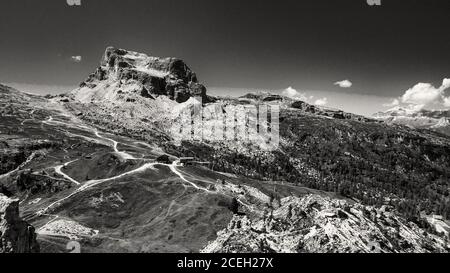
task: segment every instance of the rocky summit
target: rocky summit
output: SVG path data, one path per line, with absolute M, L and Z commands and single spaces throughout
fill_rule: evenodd
M 137 94 L 145 98 L 154 98 L 161 95 L 167 96 L 171 99 L 180 103 L 186 101 L 191 97 L 201 97 L 206 100 L 206 90 L 205 86 L 199 83 L 196 74 L 188 67 L 184 61 L 176 58 L 164 58 L 152 57 L 145 54 L 112 47 L 108 47 L 104 54 L 99 67 L 85 81 L 81 83 L 79 88 L 72 92 L 75 97 L 81 101 L 87 102 L 106 99 L 116 100 L 124 97 L 129 98 L 125 95 L 132 93 Z
M 39 252 L 39 245 L 36 240 L 35 228 L 21 219 L 19 215 L 19 200 L 9 198 L 0 193 L 0 253 L 32 253 Z

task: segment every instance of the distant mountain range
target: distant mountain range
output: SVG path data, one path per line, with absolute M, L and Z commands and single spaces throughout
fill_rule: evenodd
M 388 110 L 384 112 L 375 113 L 374 118 L 381 120 L 389 124 L 396 124 L 403 125 L 418 129 L 428 129 L 442 133 L 450 136 L 450 110 L 424 110 L 426 109 L 416 110 L 398 106 L 394 108 Z
M 267 93 L 251 93 L 239 98 L 212 97 L 185 63 L 176 58 L 155 58 L 148 55 L 110 47 L 106 49 L 100 65 L 78 88 L 63 95 L 42 97 L 23 93 L 0 85 L 0 203 L 19 205 L 10 200 L 19 199 L 23 225 L 33 225 L 36 232 L 7 237 L 2 232 L 0 237 L 15 246 L 6 250 L 14 252 L 68 252 L 67 245 L 70 241 L 78 241 L 82 252 L 448 252 L 450 205 L 450 138 L 444 134 L 423 128 L 399 125 L 380 115 L 373 119 L 330 108 L 320 107 L 279 95 Z M 217 129 L 217 119 L 208 112 L 231 117 L 223 122 L 236 122 L 244 132 L 279 133 L 279 142 L 275 149 L 261 149 L 264 144 L 258 137 L 250 141 L 233 136 L 218 140 L 178 139 L 180 131 L 173 130 L 173 125 L 180 121 L 190 125 L 199 117 L 207 127 L 202 136 L 216 135 L 228 132 Z M 280 109 L 275 113 L 269 111 L 267 124 L 260 124 L 262 112 L 251 115 L 241 109 Z M 8 219 L 0 218 L 0 228 L 9 223 Z M 24 245 L 16 242 L 31 239 L 30 244 Z M 36 233 L 40 249 L 32 241 Z M 244 116 L 249 117 L 242 123 L 237 122 Z M 195 133 L 197 126 L 187 132 Z M 195 112 L 200 105 L 203 112 Z M 180 117 L 187 112 L 190 117 Z

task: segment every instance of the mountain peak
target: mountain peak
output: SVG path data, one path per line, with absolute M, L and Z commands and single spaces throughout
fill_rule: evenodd
M 163 78 L 170 76 L 183 79 L 187 82 L 197 82 L 196 74 L 192 72 L 185 62 L 177 58 L 169 57 L 163 58 L 150 56 L 146 54 L 113 47 L 108 47 L 105 51 L 101 64 L 102 66 L 109 67 L 130 68 L 128 67 L 135 68 L 140 71 L 156 77 Z
M 153 98 L 162 95 L 168 96 L 171 99 L 181 103 L 187 101 L 190 97 L 199 96 L 206 99 L 206 88 L 198 82 L 196 74 L 187 66 L 185 62 L 177 58 L 168 57 L 164 58 L 150 56 L 146 54 L 113 47 L 108 47 L 105 51 L 99 67 L 89 76 L 87 80 L 81 83 L 79 88 L 70 93 L 78 100 L 82 102 L 88 102 L 102 100 L 119 100 L 124 97 L 122 93 L 131 94 L 139 94 L 145 98 Z

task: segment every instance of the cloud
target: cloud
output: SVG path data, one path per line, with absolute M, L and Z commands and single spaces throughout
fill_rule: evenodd
M 398 98 L 394 98 L 391 102 L 383 105 L 385 107 L 391 107 L 401 105 L 409 109 L 420 110 L 426 108 L 450 108 L 450 96 L 446 97 L 445 91 L 450 88 L 450 78 L 444 78 L 440 87 L 436 87 L 429 83 L 418 83 L 406 91 L 402 96 Z
M 316 100 L 314 104 L 318 106 L 326 106 L 324 105 L 328 104 L 328 99 L 326 97 Z
M 342 88 L 348 88 L 352 87 L 353 83 L 351 81 L 347 80 L 342 80 L 344 81 L 339 81 L 333 84 L 336 85 Z
M 445 97 L 445 90 L 450 88 L 450 79 L 445 78 L 442 83 L 441 87 L 436 87 L 429 83 L 419 83 L 407 90 L 401 98 L 401 101 L 404 103 L 417 105 L 432 106 L 439 106 L 443 105 L 448 107 L 448 101 L 450 97 Z
M 299 92 L 295 89 L 291 87 L 289 87 L 285 89 L 282 93 L 284 96 L 291 97 L 295 97 L 298 93 Z
M 388 103 L 382 105 L 385 107 L 394 107 L 399 105 L 400 103 L 399 99 L 392 99 L 392 101 Z
M 417 104 L 423 104 L 427 105 L 437 101 L 441 98 L 442 92 L 440 88 L 436 88 L 432 85 L 428 83 L 418 83 L 413 87 L 407 90 L 401 98 L 403 103 Z
M 308 100 L 305 94 L 302 93 L 297 91 L 297 90 L 292 87 L 289 87 L 284 90 L 283 89 L 282 95 L 290 98 L 304 100 Z
M 82 56 L 72 56 L 71 59 L 72 61 L 78 63 L 82 61 Z
M 444 103 L 443 101 L 444 106 L 450 108 L 450 96 L 445 98 L 444 99 Z
M 443 80 L 443 83 L 441 87 L 442 88 L 445 90 L 446 89 L 450 88 L 450 79 L 446 78 Z

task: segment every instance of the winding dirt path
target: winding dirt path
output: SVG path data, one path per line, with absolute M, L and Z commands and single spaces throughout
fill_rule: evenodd
M 201 187 L 190 181 L 185 178 L 176 168 L 180 166 L 178 161 L 174 161 L 172 164 L 156 163 L 147 163 L 138 168 L 122 174 L 109 178 L 104 179 L 92 180 L 86 182 L 73 192 L 65 197 L 58 200 L 52 203 L 46 207 L 37 212 L 36 215 L 43 215 L 47 213 L 52 208 L 59 205 L 64 201 L 79 193 L 87 190 L 91 188 L 100 184 L 122 178 L 132 174 L 141 173 L 149 169 L 155 169 L 155 166 L 159 165 L 162 166 L 166 166 L 177 176 L 183 181 L 194 187 L 195 189 L 200 190 L 207 191 L 205 192 L 216 194 L 216 192 L 213 192 L 205 188 Z M 80 183 L 71 178 L 65 174 L 61 171 L 62 166 L 57 166 L 61 168 L 59 169 L 59 173 L 69 180 L 79 185 Z M 65 164 L 65 165 L 70 164 L 70 162 Z
M 68 162 L 64 164 L 58 166 L 54 168 L 55 172 L 64 177 L 64 178 L 77 185 L 80 185 L 80 182 L 77 181 L 66 174 L 62 171 L 62 168 L 66 167 L 70 164 L 77 161 L 78 160 L 74 160 L 69 162 Z
M 134 160 L 138 159 L 136 158 L 130 154 L 127 153 L 123 151 L 119 151 L 118 148 L 118 144 L 120 143 L 112 139 L 105 137 L 101 136 L 97 130 L 95 130 L 95 135 L 99 138 L 104 139 L 113 143 L 113 148 L 115 152 L 115 153 L 122 157 L 125 160 Z

